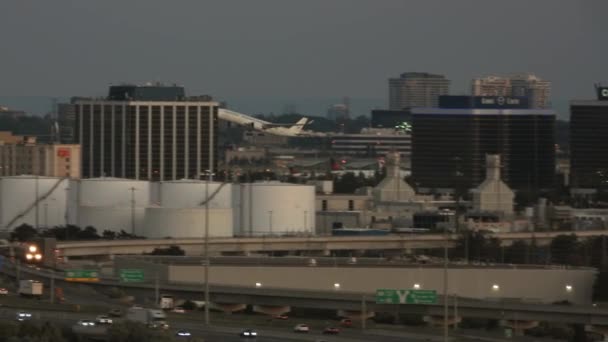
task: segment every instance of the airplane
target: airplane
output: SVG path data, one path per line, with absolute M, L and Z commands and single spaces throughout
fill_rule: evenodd
M 223 108 L 219 108 L 218 115 L 219 119 L 229 121 L 243 126 L 247 126 L 260 131 L 275 135 L 292 137 L 303 136 L 319 136 L 317 132 L 307 131 L 303 130 L 304 126 L 313 122 L 308 122 L 308 118 L 304 117 L 294 124 L 281 124 L 273 123 L 256 118 L 240 113 Z

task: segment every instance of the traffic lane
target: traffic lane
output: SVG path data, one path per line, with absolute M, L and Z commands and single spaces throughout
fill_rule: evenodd
M 294 333 L 291 328 L 287 329 L 273 329 L 265 327 L 260 329 L 249 326 L 240 328 L 218 327 L 204 327 L 199 324 L 197 325 L 180 322 L 173 325 L 177 329 L 184 329 L 190 331 L 193 335 L 205 337 L 210 334 L 219 333 L 224 337 L 228 337 L 237 341 L 275 341 L 311 341 L 322 340 L 340 342 L 346 342 L 351 341 L 355 342 L 372 341 L 401 342 L 405 339 L 408 341 L 432 341 L 434 337 L 440 340 L 440 336 L 415 336 L 406 333 L 400 334 L 381 334 L 369 333 L 352 329 L 344 330 L 338 335 L 328 335 L 322 334 L 320 330 L 308 333 Z M 238 337 L 241 331 L 247 329 L 254 329 L 258 334 L 258 339 L 242 338 Z

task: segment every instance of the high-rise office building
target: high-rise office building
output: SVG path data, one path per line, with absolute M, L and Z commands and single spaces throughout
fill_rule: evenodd
M 389 79 L 389 110 L 399 110 L 418 107 L 438 107 L 438 99 L 440 95 L 448 95 L 450 82 L 444 75 L 415 72 L 402 73 L 399 78 L 393 78 Z
M 535 190 L 553 188 L 555 165 L 555 112 L 547 109 L 529 109 L 527 101 L 516 98 L 493 97 L 447 96 L 442 98 L 443 108 L 420 108 L 412 109 L 413 124 L 412 131 L 412 177 L 419 187 L 430 189 L 468 189 L 478 186 L 484 179 L 486 154 L 500 154 L 503 168 L 502 179 L 514 190 Z
M 608 140 L 605 136 L 608 131 L 608 87 L 597 87 L 597 100 L 579 100 L 571 101 L 570 108 L 570 158 L 571 162 L 570 171 L 570 182 L 573 188 L 591 188 L 596 189 L 601 187 L 606 188 L 608 184 Z
M 524 74 L 515 74 L 508 76 L 500 76 L 494 75 L 473 79 L 471 84 L 473 96 L 492 96 L 515 97 L 527 97 L 531 108 L 550 108 L 551 82 L 543 80 L 536 75 L 523 73 Z
M 186 97 L 183 87 L 155 85 L 141 86 L 111 86 L 108 97 L 104 99 L 77 99 L 73 101 L 76 116 L 75 125 L 75 141 L 82 145 L 82 174 L 83 178 L 98 177 L 117 177 L 134 179 L 157 180 L 198 179 L 202 174 L 215 172 L 217 163 L 217 119 L 218 103 L 211 101 L 210 97 Z

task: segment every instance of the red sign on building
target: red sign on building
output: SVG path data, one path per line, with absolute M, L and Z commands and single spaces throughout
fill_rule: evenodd
M 69 149 L 61 148 L 57 150 L 57 156 L 61 158 L 65 158 L 70 157 L 70 151 Z

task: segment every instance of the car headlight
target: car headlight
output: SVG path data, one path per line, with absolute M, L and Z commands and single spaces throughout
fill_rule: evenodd
M 252 332 L 251 334 L 252 336 L 256 336 L 258 334 L 256 332 Z
M 245 337 L 246 336 L 249 336 L 251 334 L 248 332 L 244 332 Z

